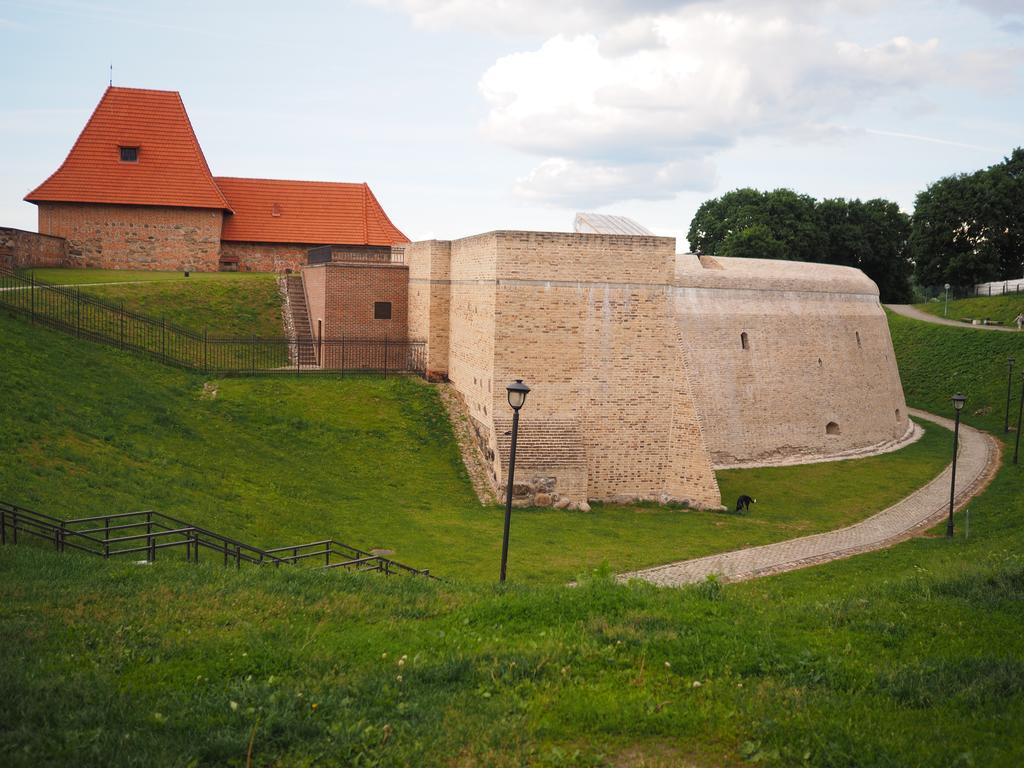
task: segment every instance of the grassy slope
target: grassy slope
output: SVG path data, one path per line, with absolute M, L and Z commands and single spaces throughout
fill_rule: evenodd
M 203 379 L 29 326 L 24 321 L 0 319 L 0 340 L 8 367 L 8 401 L 0 425 L 14 446 L 0 470 L 0 498 L 68 517 L 150 507 L 270 547 L 331 536 L 359 547 L 394 549 L 396 558 L 455 578 L 492 579 L 497 559 L 502 515 L 498 509 L 481 509 L 474 498 L 434 390 L 418 380 L 400 378 L 223 380 L 215 400 L 203 398 Z M 747 490 L 760 499 L 751 515 L 739 516 L 642 506 L 601 506 L 591 515 L 553 510 L 524 510 L 515 514 L 511 571 L 516 577 L 564 581 L 605 561 L 622 570 L 766 542 L 845 525 L 897 500 L 936 474 L 947 461 L 948 436 L 936 426 L 920 442 L 894 455 L 848 462 L 766 470 L 736 470 L 722 473 L 723 494 L 730 500 Z
M 1024 335 L 951 328 L 916 321 L 889 313 L 889 322 L 900 365 L 901 376 L 908 403 L 938 414 L 951 415 L 950 396 L 959 390 L 968 397 L 964 417 L 967 422 L 987 430 L 1002 432 L 1006 409 L 1007 377 L 1007 358 L 1015 357 L 1018 362 L 1024 361 Z M 1011 423 L 1015 422 L 1021 383 L 1019 364 L 1014 373 Z
M 882 552 L 746 584 L 667 590 L 595 580 L 575 589 L 514 584 L 505 589 L 410 580 L 370 581 L 297 571 L 236 571 L 165 563 L 151 568 L 62 557 L 28 547 L 0 550 L 0 618 L 6 643 L 0 666 L 0 748 L 12 765 L 71 762 L 82 765 L 243 765 L 251 739 L 255 764 L 413 765 L 732 765 L 737 764 L 857 766 L 956 765 L 1017 766 L 1024 762 L 1024 507 L 1021 470 L 1008 465 L 972 509 L 971 540 L 921 538 Z M 986 370 L 999 365 L 958 330 L 943 329 L 925 345 L 930 328 L 893 319 L 894 339 L 911 405 L 935 408 L 955 385 L 974 384 L 968 422 L 992 424 Z M 953 379 L 926 376 L 911 390 L 908 369 L 928 372 L 938 351 L 971 364 Z
M 194 273 L 187 280 L 181 272 L 164 272 L 78 269 L 45 269 L 33 271 L 37 279 L 56 284 L 81 286 L 84 293 L 144 314 L 200 332 L 207 330 L 211 336 L 277 338 L 283 337 L 282 302 L 277 288 L 276 275 L 263 273 Z
M 1024 294 L 1011 294 L 1005 296 L 973 298 L 969 299 L 953 300 L 949 302 L 947 318 L 955 320 L 968 319 L 981 319 L 988 318 L 1012 327 L 1018 313 L 1024 311 Z M 914 305 L 917 309 L 943 318 L 944 306 L 942 301 Z

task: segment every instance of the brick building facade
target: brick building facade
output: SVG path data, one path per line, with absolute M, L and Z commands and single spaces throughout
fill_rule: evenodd
M 351 249 L 387 249 L 408 239 L 393 225 L 367 184 L 275 180 L 212 176 L 178 92 L 109 87 L 61 166 L 24 199 L 38 206 L 39 233 L 66 239 L 72 266 L 135 269 L 280 271 L 300 268 L 310 247 L 327 245 Z

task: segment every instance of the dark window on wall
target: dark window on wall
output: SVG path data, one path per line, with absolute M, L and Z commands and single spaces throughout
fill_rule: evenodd
M 742 332 L 740 337 L 741 341 L 741 349 L 745 350 L 749 349 L 749 340 L 747 332 Z
M 123 162 L 134 163 L 138 162 L 139 147 L 123 146 L 119 147 L 120 155 L 120 160 Z
M 392 317 L 392 302 L 374 302 L 374 320 L 390 320 Z

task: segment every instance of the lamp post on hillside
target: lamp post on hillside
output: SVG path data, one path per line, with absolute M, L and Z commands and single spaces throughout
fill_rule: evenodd
M 952 401 L 955 412 L 955 422 L 953 456 L 952 465 L 950 496 L 949 513 L 946 535 L 947 539 L 953 539 L 954 525 L 953 519 L 954 511 L 955 489 L 956 469 L 958 449 L 958 440 L 960 417 L 960 413 L 963 408 L 966 401 L 966 397 L 958 393 L 952 397 Z
M 516 449 L 518 432 L 519 412 L 525 401 L 530 388 L 524 384 L 522 379 L 517 379 L 514 383 L 507 385 L 507 395 L 509 404 L 513 410 L 513 419 L 508 469 L 506 481 L 506 505 L 499 582 L 505 582 L 511 517 L 515 465 Z
M 1006 403 L 1004 425 L 1004 432 L 1009 433 L 1009 409 L 1011 400 L 1012 378 L 1012 373 L 1015 362 L 1015 358 L 1011 357 L 1008 360 L 1008 378 Z
M 1015 449 L 1013 463 L 1017 466 L 1020 444 L 1020 439 L 1022 423 L 1022 416 L 1024 416 L 1024 374 L 1022 374 L 1022 384 L 1017 423 L 1016 428 L 1017 433 L 1015 443 Z
M 944 318 L 947 317 L 948 311 L 948 294 L 950 287 L 951 287 L 949 283 L 945 283 L 944 287 L 945 293 L 944 314 Z

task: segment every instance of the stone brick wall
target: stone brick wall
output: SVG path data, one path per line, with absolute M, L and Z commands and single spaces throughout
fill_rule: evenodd
M 69 266 L 133 269 L 216 271 L 219 265 L 222 212 L 218 210 L 162 207 L 63 203 L 40 203 L 38 207 L 39 233 L 67 238 L 69 250 Z
M 297 272 L 307 263 L 308 251 L 321 244 L 264 243 L 223 241 L 221 245 L 221 261 L 231 265 L 237 263 L 239 271 L 274 272 L 283 272 L 287 269 Z M 347 246 L 332 246 L 332 260 L 342 262 L 350 260 L 369 260 L 389 262 L 391 254 L 391 247 L 351 245 Z
M 858 270 L 821 265 L 675 256 L 675 241 L 669 238 L 518 232 L 494 232 L 449 243 L 416 243 L 405 247 L 410 269 L 410 328 L 447 340 L 447 375 L 466 403 L 482 447 L 492 463 L 492 479 L 500 488 L 505 475 L 511 418 L 504 385 L 521 377 L 533 388 L 521 417 L 516 486 L 519 499 L 543 503 L 585 499 L 684 501 L 699 507 L 717 506 L 721 500 L 711 465 L 829 456 L 898 439 L 908 426 L 902 389 L 876 287 Z M 431 364 L 440 371 L 442 341 Z
M 60 237 L 43 235 L 14 228 L 0 227 L 0 266 L 10 269 L 26 267 L 56 267 L 65 266 L 68 259 L 68 245 L 66 240 Z
M 316 246 L 303 244 L 260 243 L 222 241 L 219 259 L 226 264 L 237 264 L 238 271 L 255 272 L 284 272 L 287 268 L 297 273 L 301 266 L 305 264 L 308 250 Z
M 409 269 L 409 338 L 426 341 L 427 379 L 434 381 L 443 381 L 448 379 L 449 345 L 449 320 L 451 301 L 451 289 L 449 275 L 451 244 L 445 241 L 431 240 L 397 248 Z
M 403 341 L 408 340 L 408 268 L 403 264 L 379 263 L 361 264 L 327 263 L 318 265 L 306 265 L 302 270 L 311 324 L 315 336 L 318 326 L 318 321 L 322 321 L 323 338 L 338 339 L 365 339 Z M 391 302 L 391 320 L 374 319 L 374 302 Z
M 877 287 L 858 270 L 825 265 L 719 258 L 720 271 L 704 270 L 683 258 L 675 280 L 672 307 L 693 378 L 695 397 L 712 459 L 716 466 L 834 455 L 901 438 L 908 429 L 907 411 L 886 318 L 878 302 Z M 835 423 L 833 435 L 826 428 Z

